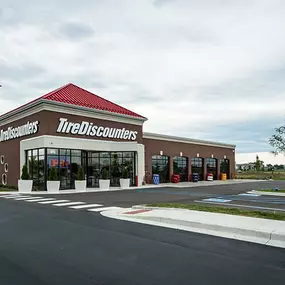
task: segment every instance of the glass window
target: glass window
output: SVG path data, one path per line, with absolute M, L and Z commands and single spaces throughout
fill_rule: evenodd
M 58 155 L 59 150 L 54 148 L 48 148 L 47 151 L 48 156 L 49 154 L 52 155 Z
M 174 174 L 179 174 L 180 176 L 180 181 L 188 181 L 188 158 L 186 157 L 182 157 L 178 156 L 180 157 L 174 157 L 173 162 L 173 168 Z
M 169 157 L 167 156 L 154 155 L 153 157 L 152 155 L 152 173 L 155 174 L 159 174 L 161 183 L 168 182 L 169 182 Z
M 81 157 L 81 150 L 71 150 L 71 156 L 76 156 Z

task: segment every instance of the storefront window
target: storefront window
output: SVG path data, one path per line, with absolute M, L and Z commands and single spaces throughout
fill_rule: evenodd
M 27 162 L 28 170 L 32 180 L 33 180 L 33 187 L 36 191 L 45 189 L 45 160 L 44 149 L 35 149 L 27 152 Z
M 88 187 L 99 187 L 99 180 L 102 176 L 102 171 L 105 167 L 109 173 L 110 183 L 111 186 L 120 186 L 119 181 L 122 176 L 123 169 L 127 167 L 131 181 L 131 185 L 135 185 L 135 152 L 92 152 L 77 150 L 50 148 L 45 149 L 39 149 L 29 150 L 26 152 L 29 171 L 34 181 L 35 190 L 44 190 L 46 182 L 48 178 L 51 167 L 56 167 L 59 181 L 60 179 L 60 189 L 73 189 L 75 185 L 74 181 L 77 179 L 78 167 L 81 166 L 83 167 Z

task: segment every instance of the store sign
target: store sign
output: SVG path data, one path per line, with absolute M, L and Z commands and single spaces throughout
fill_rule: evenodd
M 60 118 L 57 130 L 58 133 L 62 133 L 87 136 L 93 137 L 114 138 L 116 139 L 131 140 L 135 141 L 137 137 L 137 131 L 132 131 L 124 128 L 120 129 L 118 128 L 98 126 L 86 121 L 81 121 L 81 123 L 76 123 L 70 122 L 65 118 Z
M 24 136 L 28 136 L 37 133 L 39 128 L 39 121 L 29 122 L 29 120 L 26 124 L 19 126 L 16 127 L 12 126 L 9 127 L 5 130 L 2 129 L 0 132 L 0 142 L 7 141 L 12 139 L 16 139 Z

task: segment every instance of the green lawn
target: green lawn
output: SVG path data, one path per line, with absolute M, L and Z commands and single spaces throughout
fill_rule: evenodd
M 277 192 L 275 189 L 263 189 L 258 191 L 271 192 L 284 193 L 285 193 L 285 190 L 280 190 L 280 188 Z
M 175 208 L 187 209 L 190 210 L 209 212 L 219 213 L 226 214 L 244 216 L 251 217 L 268 219 L 285 221 L 285 213 L 270 212 L 256 211 L 252 211 L 235 208 L 219 207 L 213 206 L 199 205 L 191 204 L 169 203 L 159 203 L 155 204 L 150 204 L 146 206 L 156 207 Z
M 285 171 L 273 171 L 275 172 L 269 171 L 259 171 L 251 170 L 249 171 L 237 172 L 235 176 L 236 179 L 260 179 L 264 180 L 268 179 L 279 180 L 285 180 Z

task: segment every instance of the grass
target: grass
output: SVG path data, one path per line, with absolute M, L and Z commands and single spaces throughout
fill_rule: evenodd
M 271 192 L 281 193 L 285 193 L 285 190 L 280 190 L 280 188 L 277 192 L 275 189 L 262 189 L 257 191 Z
M 5 188 L 0 188 L 0 192 L 12 192 L 19 191 L 17 189 Z
M 249 171 L 245 171 L 237 173 L 236 174 L 235 178 L 238 179 L 258 179 L 265 180 L 269 179 L 278 180 L 285 180 L 285 171 L 256 171 L 251 170 Z
M 236 208 L 232 208 L 213 206 L 198 205 L 192 204 L 169 203 L 159 203 L 157 204 L 150 204 L 146 206 L 156 207 L 175 208 L 176 208 L 192 210 L 217 213 L 234 215 L 250 217 L 276 220 L 280 220 L 285 221 L 285 214 L 283 213 L 270 212 L 256 211 L 252 211 L 241 209 Z

